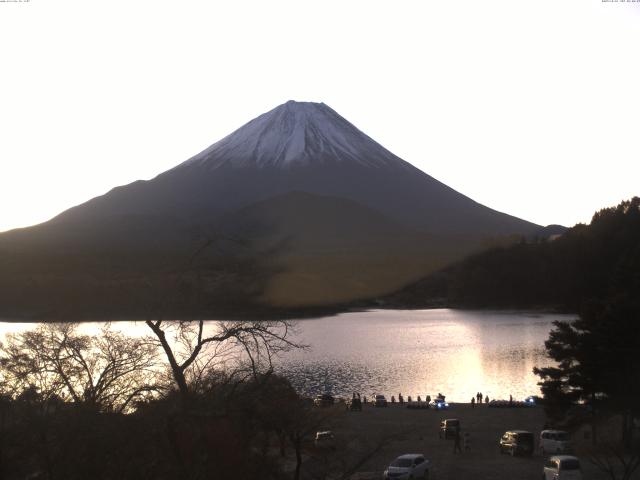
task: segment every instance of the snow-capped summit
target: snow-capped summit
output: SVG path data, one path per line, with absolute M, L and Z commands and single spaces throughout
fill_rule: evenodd
M 324 103 L 289 101 L 259 116 L 188 160 L 148 181 L 140 181 L 121 187 L 61 214 L 55 221 L 78 221 L 82 219 L 113 218 L 124 215 L 146 216 L 150 215 L 184 219 L 191 223 L 210 222 L 239 209 L 267 199 L 294 191 L 348 199 L 379 212 L 400 223 L 434 234 L 468 234 L 488 236 L 526 232 L 538 227 L 530 223 L 490 209 L 459 193 L 391 153 Z
M 178 167 L 202 163 L 212 170 L 224 165 L 239 167 L 256 165 L 261 167 L 272 166 L 286 168 L 296 165 L 307 165 L 313 163 L 340 162 L 354 162 L 364 166 L 377 167 L 395 165 L 406 166 L 406 163 L 380 145 L 324 103 L 300 102 L 291 100 L 259 116 Z

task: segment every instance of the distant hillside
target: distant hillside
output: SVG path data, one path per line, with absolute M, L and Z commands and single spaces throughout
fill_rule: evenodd
M 0 234 L 0 316 L 75 317 L 127 316 L 133 318 L 152 314 L 205 315 L 333 307 L 391 292 L 472 252 L 520 236 L 539 236 L 540 226 L 481 205 L 440 182 L 391 153 L 323 103 L 288 102 L 255 119 L 187 161 L 149 181 L 136 181 L 72 208 L 41 225 Z
M 331 305 L 374 296 L 405 285 L 409 279 L 416 280 L 426 271 L 433 271 L 478 248 L 480 237 L 439 236 L 428 234 L 393 221 L 381 213 L 344 198 L 320 196 L 302 192 L 291 192 L 246 207 L 223 219 L 219 228 L 233 238 L 247 239 L 249 250 L 265 258 L 277 269 L 260 300 L 278 306 Z
M 381 301 L 385 305 L 412 307 L 428 305 L 442 305 L 462 307 L 533 308 L 557 308 L 576 312 L 585 300 L 612 297 L 622 291 L 640 295 L 640 198 L 635 197 L 614 207 L 604 209 L 596 213 L 589 225 L 578 224 L 554 240 L 544 241 L 524 241 L 511 246 L 495 248 L 472 256 L 404 288 Z

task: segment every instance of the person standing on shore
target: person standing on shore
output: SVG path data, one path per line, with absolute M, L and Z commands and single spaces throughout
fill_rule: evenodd
M 471 399 L 471 404 L 472 408 L 475 408 L 476 399 L 477 398 L 473 397 Z
M 489 403 L 489 399 L 488 394 L 485 398 L 485 403 L 487 404 Z
M 461 444 L 461 439 L 460 430 L 459 426 L 455 428 L 454 444 L 454 448 L 453 453 L 455 454 L 457 450 L 457 452 L 462 453 Z

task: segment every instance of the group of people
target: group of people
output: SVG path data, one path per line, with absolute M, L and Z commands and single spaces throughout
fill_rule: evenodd
M 360 393 L 353 392 L 352 397 L 352 401 L 356 400 L 366 404 L 367 402 L 367 397 L 365 396 L 361 398 Z M 405 399 L 401 392 L 398 395 L 398 403 L 403 404 L 405 403 Z M 430 395 L 426 395 L 425 401 L 428 405 L 431 402 L 432 398 Z M 396 398 L 392 395 L 390 399 L 391 403 L 396 403 Z M 445 396 L 438 392 L 438 398 L 444 400 Z M 421 402 L 423 400 L 419 394 L 417 397 L 417 402 Z M 412 397 L 408 396 L 406 402 L 411 403 L 412 401 Z
M 358 402 L 366 404 L 367 402 L 367 398 L 365 395 L 361 401 L 361 398 L 360 393 L 353 392 L 352 399 L 352 404 L 356 402 Z
M 405 399 L 401 393 L 399 393 L 398 396 L 398 403 L 403 404 L 405 403 Z M 431 397 L 430 395 L 426 395 L 425 400 L 427 403 L 431 402 Z M 396 402 L 396 398 L 392 394 L 391 399 L 391 403 L 395 403 Z M 421 402 L 422 400 L 421 396 L 419 394 L 417 397 L 417 402 Z M 407 398 L 407 402 L 410 403 L 412 402 L 412 398 L 413 397 L 409 396 Z
M 476 392 L 478 393 L 474 396 L 476 397 L 472 397 L 471 402 L 472 408 L 474 408 L 476 403 L 481 404 L 483 400 L 483 396 L 482 392 Z M 485 404 L 489 404 L 489 399 L 488 394 L 484 399 Z

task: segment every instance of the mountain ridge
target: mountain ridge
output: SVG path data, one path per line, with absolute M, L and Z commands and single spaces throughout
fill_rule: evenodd
M 94 217 L 134 213 L 141 214 L 177 216 L 197 222 L 204 217 L 216 217 L 259 201 L 292 190 L 306 191 L 310 193 L 348 198 L 379 211 L 412 227 L 431 232 L 500 234 L 529 233 L 541 227 L 484 206 L 456 191 L 391 153 L 324 104 L 304 104 L 301 109 L 298 102 L 287 102 L 246 124 L 199 154 L 150 180 L 133 182 L 64 212 L 52 220 L 56 222 L 75 218 L 89 222 Z M 253 156 L 265 125 L 273 129 L 270 135 L 284 140 L 269 143 L 274 157 L 281 154 L 291 131 L 297 132 L 295 121 L 301 114 L 310 122 L 309 117 L 318 115 L 322 118 L 313 124 L 322 124 L 326 116 L 338 122 L 348 138 L 353 139 L 352 153 L 338 161 L 325 147 L 310 144 L 302 161 L 288 163 L 286 169 L 276 160 L 271 163 L 261 163 Z
M 184 290 L 175 269 L 207 270 L 205 286 L 196 287 L 193 280 L 187 289 L 203 288 L 221 307 L 233 297 L 233 305 L 258 304 L 266 308 L 323 308 L 390 292 L 484 246 L 517 235 L 530 235 L 540 230 L 540 226 L 481 205 L 394 155 L 324 104 L 290 101 L 252 120 L 198 154 L 150 180 L 132 182 L 70 209 L 40 225 L 0 234 L 0 264 L 6 267 L 0 274 L 0 315 L 7 304 L 16 312 L 28 301 L 44 312 L 79 305 L 92 316 L 101 309 L 137 309 L 136 303 L 153 303 L 152 299 L 142 300 L 124 288 L 157 293 L 161 298 Z M 251 233 L 253 237 L 239 240 L 249 246 L 243 249 L 226 240 L 220 253 L 207 252 L 187 267 L 182 263 L 203 245 L 224 237 L 226 231 Z

